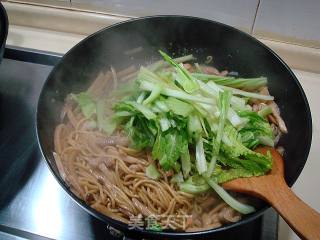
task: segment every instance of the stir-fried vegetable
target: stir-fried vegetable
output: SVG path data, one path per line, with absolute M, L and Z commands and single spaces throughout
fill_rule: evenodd
M 157 180 L 159 177 L 160 179 L 161 174 L 158 171 L 155 165 L 154 164 L 150 164 L 146 169 L 146 176 L 152 179 Z
M 268 107 L 264 108 L 257 113 L 247 103 L 250 98 L 259 99 L 266 101 L 273 100 L 273 97 L 258 93 L 258 89 L 266 85 L 268 80 L 264 77 L 254 78 L 237 78 L 189 72 L 181 62 L 195 59 L 192 55 L 175 60 L 160 50 L 164 60 L 146 68 L 142 66 L 137 76 L 135 87 L 131 91 L 126 89 L 127 96 L 113 106 L 114 115 L 110 117 L 104 116 L 103 101 L 99 100 L 95 102 L 87 93 L 73 94 L 73 99 L 78 103 L 85 117 L 90 118 L 93 114 L 97 115 L 97 125 L 100 129 L 110 135 L 115 128 L 124 130 L 131 140 L 132 147 L 141 150 L 150 150 L 154 160 L 158 162 L 163 170 L 176 172 L 170 181 L 177 183 L 182 191 L 194 194 L 205 192 L 212 189 L 233 208 L 244 214 L 254 211 L 253 207 L 238 202 L 222 188 L 218 184 L 240 177 L 247 177 L 265 175 L 272 167 L 271 155 L 265 155 L 252 151 L 259 145 L 273 146 L 275 138 L 271 127 L 264 117 L 273 111 Z M 155 181 L 161 177 L 155 165 L 151 164 L 146 169 L 146 175 Z M 197 64 L 195 69 L 200 69 Z
M 86 118 L 90 118 L 95 112 L 96 114 L 96 103 L 93 99 L 88 93 L 82 92 L 83 93 L 75 94 L 71 94 L 71 98 L 75 100 L 77 102 L 81 109 L 83 114 Z

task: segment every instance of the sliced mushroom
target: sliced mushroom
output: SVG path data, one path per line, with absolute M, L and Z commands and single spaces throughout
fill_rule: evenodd
M 226 70 L 222 70 L 224 71 L 221 71 L 219 75 L 222 76 L 227 76 L 228 75 L 228 71 Z
M 271 107 L 273 116 L 274 116 L 277 122 L 277 124 L 279 128 L 282 131 L 280 132 L 287 133 L 288 131 L 284 121 L 283 120 L 280 115 L 280 111 L 278 105 L 273 101 L 268 104 Z
M 88 159 L 88 163 L 92 166 L 94 167 L 98 167 L 99 165 L 103 163 L 105 164 L 107 168 L 113 168 L 115 164 L 115 159 L 111 157 L 106 156 L 102 156 L 100 157 L 92 158 Z
M 193 66 L 192 65 L 188 63 L 184 63 L 183 66 L 190 72 L 194 72 Z
M 282 156 L 283 156 L 285 151 L 284 147 L 280 146 L 279 147 L 278 146 L 276 150 L 280 153 L 279 154 Z
M 240 220 L 241 219 L 241 215 L 233 209 L 229 207 L 225 207 L 219 214 L 219 217 L 222 222 L 236 222 Z
M 258 112 L 267 105 L 264 103 L 256 103 L 252 105 L 252 110 L 256 112 Z
M 203 72 L 207 74 L 220 75 L 219 69 L 218 71 L 216 68 L 209 66 L 205 66 L 201 65 L 201 68 Z

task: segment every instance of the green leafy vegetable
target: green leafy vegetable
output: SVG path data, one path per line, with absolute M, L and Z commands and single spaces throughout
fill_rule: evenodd
M 230 168 L 232 169 L 225 170 L 218 174 L 214 175 L 214 177 L 217 183 L 222 183 L 233 180 L 238 178 L 249 177 L 255 176 L 253 173 L 245 169 L 241 168 L 235 168 L 237 169 Z
M 254 148 L 255 147 L 259 144 L 261 144 L 273 147 L 274 145 L 274 137 L 272 129 L 270 125 L 265 119 L 255 112 L 249 111 L 239 111 L 238 115 L 242 117 L 248 119 L 248 121 L 244 126 L 239 132 L 242 138 L 243 143 L 248 147 Z
M 251 98 L 259 99 L 267 101 L 271 101 L 274 100 L 274 97 L 272 96 L 260 94 L 253 92 L 249 92 L 238 89 L 225 86 L 222 86 L 223 89 L 232 91 L 232 93 L 238 95 Z
M 193 176 L 188 178 L 185 182 L 179 184 L 179 187 L 182 191 L 193 194 L 198 194 L 206 192 L 209 190 L 210 190 L 210 186 L 207 183 L 204 178 L 203 178 L 199 175 L 193 175 Z
M 255 208 L 249 205 L 241 203 L 234 198 L 226 191 L 221 187 L 213 180 L 206 177 L 206 180 L 207 182 L 215 191 L 228 205 L 239 212 L 243 214 L 249 214 L 255 211 Z
M 141 113 L 149 120 L 156 118 L 156 116 L 150 109 L 143 105 L 133 101 L 123 101 L 125 102 L 121 102 L 116 105 L 115 108 L 118 111 L 122 111 L 135 112 L 139 112 Z
M 184 178 L 182 173 L 180 172 L 179 172 L 173 176 L 170 181 L 170 182 L 175 183 L 182 183 L 184 182 Z
M 154 164 L 150 164 L 146 169 L 146 176 L 150 178 L 155 180 L 159 179 L 161 175 L 158 171 L 156 166 Z
M 206 192 L 208 192 L 209 189 L 210 191 L 210 186 L 207 184 L 195 185 L 191 183 L 184 183 L 186 182 L 179 184 L 179 187 L 181 191 L 188 193 L 194 194 L 198 194 Z
M 210 81 L 214 81 L 216 84 L 241 89 L 251 90 L 255 90 L 267 85 L 267 78 L 263 77 L 255 78 L 238 78 L 221 76 L 205 74 L 201 73 L 194 73 L 193 76 L 198 79 L 206 82 Z
M 162 87 L 161 93 L 162 95 L 174 97 L 178 99 L 185 100 L 193 101 L 198 102 L 212 104 L 213 102 L 213 100 L 209 98 L 201 96 L 197 96 L 189 94 L 179 89 L 176 89 L 169 86 L 164 86 L 166 87 Z M 140 88 L 141 90 L 152 91 L 158 86 L 157 84 L 150 81 L 141 81 Z
M 181 150 L 181 164 L 183 175 L 186 179 L 188 177 L 191 170 L 191 159 L 188 147 L 188 143 L 186 142 L 185 142 Z
M 270 106 L 267 106 L 263 107 L 260 111 L 259 109 L 258 115 L 262 117 L 266 117 L 268 115 L 272 113 L 272 108 Z
M 207 174 L 210 177 L 214 169 L 218 155 L 220 150 L 220 146 L 223 134 L 224 128 L 225 123 L 229 109 L 231 97 L 231 92 L 227 91 L 223 91 L 225 92 L 220 92 L 219 103 L 219 108 L 220 112 L 218 128 L 217 132 L 216 137 L 213 141 L 212 146 L 212 155 Z
M 105 103 L 103 99 L 101 100 L 99 100 L 96 105 L 97 119 L 98 127 L 101 131 L 103 127 L 104 116 L 105 114 Z
M 166 131 L 167 130 L 171 127 L 171 123 L 170 122 L 166 117 L 161 117 L 159 121 L 162 132 Z
M 183 64 L 179 64 L 174 61 L 170 56 L 163 52 L 164 51 L 159 50 L 160 54 L 163 56 L 164 60 L 171 64 L 171 65 L 175 67 L 176 71 L 176 75 L 175 79 L 183 88 L 187 93 L 192 93 L 199 89 L 198 83 L 197 82 L 195 78 L 184 68 Z
M 183 149 L 185 144 L 187 144 L 187 139 L 181 134 L 176 130 L 170 130 L 170 131 L 159 133 L 154 144 L 152 151 L 152 156 L 154 159 L 159 160 L 160 165 L 162 166 L 164 170 L 169 170 L 174 167 L 174 166 L 176 162 L 179 158 L 181 154 L 181 150 Z
M 247 160 L 252 164 L 256 165 L 258 167 L 254 169 L 257 170 L 259 174 L 264 174 L 271 169 L 272 165 L 272 160 L 271 156 L 266 156 L 259 153 L 255 152 L 244 146 L 241 140 L 241 136 L 231 125 L 227 125 L 225 128 L 225 132 L 223 138 L 223 143 L 221 147 L 223 154 L 229 158 L 226 158 L 230 161 L 237 158 L 246 159 L 240 162 L 242 162 L 246 163 L 245 160 Z
M 159 97 L 162 89 L 162 85 L 159 84 L 159 85 L 154 88 L 151 93 L 148 97 L 148 98 L 143 101 L 144 106 L 145 105 L 148 104 L 152 102 Z
M 193 107 L 189 104 L 182 101 L 176 98 L 170 97 L 168 97 L 164 102 L 169 109 L 175 114 L 184 116 L 185 117 L 189 116 L 189 114 L 193 111 Z
M 269 160 L 271 160 L 269 156 L 265 156 L 261 154 L 257 153 L 253 153 L 244 157 L 236 157 L 230 158 L 223 154 L 220 154 L 218 158 L 219 158 L 219 163 L 224 166 L 227 166 L 231 168 L 230 170 L 239 169 L 248 171 L 251 175 L 249 176 L 259 176 L 263 175 L 268 171 L 270 170 L 270 164 Z M 228 171 L 224 170 L 222 171 L 217 173 L 216 175 L 221 174 L 228 173 L 226 172 Z M 235 178 L 240 177 L 235 175 L 234 174 Z
M 206 157 L 204 151 L 203 145 L 203 141 L 202 137 L 199 137 L 196 144 L 196 166 L 199 174 L 202 174 L 207 171 L 207 166 Z
M 78 94 L 71 94 L 71 98 L 77 102 L 80 107 L 83 114 L 86 118 L 90 118 L 92 115 L 96 113 L 96 103 L 93 99 L 89 94 L 85 92 L 82 92 Z
M 198 115 L 192 114 L 193 115 L 189 115 L 188 120 L 188 130 L 189 136 L 195 138 L 193 139 L 198 139 L 202 132 L 202 126 L 200 121 L 200 117 Z
M 162 60 L 160 60 L 148 66 L 147 68 L 152 71 L 156 71 L 162 68 L 169 66 L 169 63 Z M 180 57 L 174 59 L 173 58 L 174 62 L 179 63 L 187 62 L 188 61 L 193 60 L 195 59 L 193 55 L 191 54 L 189 55 L 188 55 Z
M 147 148 L 152 148 L 154 144 L 155 140 L 155 137 L 152 131 L 153 126 L 152 126 L 154 123 L 148 121 L 140 115 L 138 115 L 134 117 L 131 117 L 124 127 L 125 130 L 127 134 L 131 139 L 132 145 L 132 147 L 138 150 L 141 150 Z

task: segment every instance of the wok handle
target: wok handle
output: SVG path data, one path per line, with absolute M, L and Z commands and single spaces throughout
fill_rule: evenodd
M 300 199 L 287 185 L 283 180 L 283 184 L 277 184 L 274 191 L 265 198 L 277 211 L 284 219 L 300 238 L 305 239 L 312 240 L 316 239 L 320 240 L 320 214 Z

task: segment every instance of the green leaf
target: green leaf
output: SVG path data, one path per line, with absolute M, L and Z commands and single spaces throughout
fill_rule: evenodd
M 164 86 L 161 91 L 161 93 L 162 95 L 174 97 L 178 99 L 183 100 L 198 102 L 210 104 L 213 104 L 213 102 L 212 98 L 211 98 L 200 96 L 189 94 L 184 91 L 183 90 L 178 88 L 177 90 L 176 88 L 169 86 Z M 141 81 L 140 84 L 140 89 L 143 90 L 147 91 L 151 91 L 155 88 L 156 88 L 157 83 L 156 83 L 149 81 Z
M 188 177 L 191 170 L 191 160 L 189 151 L 188 147 L 188 143 L 189 142 L 185 141 L 183 146 L 181 150 L 181 164 L 183 175 L 186 179 Z
M 242 143 L 240 134 L 238 134 L 237 130 L 229 124 L 226 124 L 225 128 L 224 129 L 224 133 L 222 138 L 222 142 L 223 142 L 221 146 L 222 151 L 229 157 L 238 157 L 246 154 L 251 152 L 251 150 L 244 146 Z
M 198 115 L 194 114 L 190 115 L 189 114 L 188 121 L 188 132 L 190 136 L 192 136 L 197 139 L 202 132 L 202 126 Z
M 238 78 L 221 76 L 205 74 L 201 73 L 193 73 L 192 75 L 198 79 L 206 82 L 210 81 L 214 81 L 216 84 L 221 85 L 237 88 L 249 90 L 255 90 L 267 85 L 267 79 L 266 77 L 252 78 Z
M 250 149 L 254 149 L 258 146 L 260 142 L 259 139 L 257 139 L 254 133 L 255 132 L 247 131 L 241 131 L 240 129 L 241 140 L 244 145 L 245 146 Z
M 275 99 L 274 98 L 273 96 L 261 94 L 253 92 L 246 91 L 235 88 L 230 87 L 226 86 L 221 86 L 221 88 L 225 90 L 229 90 L 232 91 L 233 94 L 242 96 L 252 98 L 259 99 L 267 101 L 271 101 Z
M 180 157 L 182 151 L 187 141 L 186 137 L 182 134 L 181 134 L 176 130 L 172 129 L 172 130 L 164 132 L 159 132 L 157 136 L 156 140 L 153 146 L 152 154 L 153 158 L 159 160 L 160 165 L 162 166 L 164 170 L 169 170 L 173 168 Z
M 150 164 L 146 169 L 146 176 L 150 178 L 155 180 L 159 179 L 161 175 L 158 171 L 154 163 Z
M 203 193 L 208 192 L 209 189 L 210 191 L 210 187 L 209 185 L 205 183 L 200 185 L 196 185 L 191 183 L 183 182 L 185 183 L 180 183 L 179 186 L 180 190 L 187 193 L 194 194 L 199 194 Z
M 149 121 L 141 115 L 136 115 L 138 116 L 132 117 L 130 118 L 130 122 L 129 120 L 124 127 L 125 130 L 127 134 L 130 138 L 131 139 L 132 147 L 138 150 L 140 150 L 144 149 L 148 147 L 153 147 L 153 145 L 155 141 L 155 135 L 151 129 L 156 128 L 154 123 Z
M 85 92 L 82 92 L 78 94 L 71 94 L 71 98 L 77 102 L 80 107 L 83 114 L 86 118 L 90 118 L 92 115 L 96 113 L 96 103 L 93 99 L 89 94 Z
M 133 99 L 135 99 L 140 93 L 139 85 L 137 81 L 136 80 L 127 82 L 126 83 L 121 85 L 116 89 L 111 92 L 110 91 L 110 96 L 114 97 L 118 99 L 123 99 L 121 98 L 129 96 Z
M 184 180 L 182 172 L 181 171 L 179 172 L 172 177 L 170 181 L 172 183 L 180 183 L 184 182 Z
M 258 115 L 262 117 L 266 117 L 268 115 L 272 113 L 272 108 L 270 106 L 267 106 L 263 107 L 260 111 L 259 109 Z
M 158 98 L 160 96 L 162 88 L 162 85 L 158 84 L 151 92 L 151 94 L 143 101 L 143 105 L 146 105 L 152 102 Z
M 246 177 L 258 176 L 260 175 L 255 175 L 251 172 L 245 169 L 239 168 L 235 169 L 233 169 L 223 170 L 220 174 L 214 175 L 215 179 L 219 184 L 229 181 L 239 178 Z
M 233 168 L 243 168 L 249 171 L 255 175 L 259 175 L 264 174 L 269 171 L 272 167 L 272 158 L 270 154 L 266 156 L 262 154 L 255 152 L 244 146 L 241 140 L 241 135 L 237 132 L 235 128 L 228 124 L 224 130 L 223 142 L 221 148 L 223 154 L 219 157 L 219 161 L 226 165 L 227 165 Z
M 161 117 L 163 118 L 160 118 L 159 122 L 161 129 L 162 132 L 166 131 L 170 128 L 171 124 L 169 120 L 165 117 Z
M 264 174 L 270 170 L 271 168 L 271 159 L 267 156 L 253 152 L 254 153 L 249 154 L 244 157 L 240 158 L 234 157 L 229 157 L 223 154 L 220 154 L 218 158 L 221 165 L 228 166 L 234 169 L 242 169 L 247 171 L 250 172 L 251 176 L 259 176 Z M 222 172 L 225 171 L 224 169 Z
M 169 63 L 162 60 L 160 60 L 152 64 L 147 67 L 149 70 L 154 71 L 154 72 L 159 70 L 165 67 L 169 66 Z M 186 62 L 191 60 L 195 60 L 195 57 L 191 54 L 189 55 L 183 56 L 173 59 L 176 63 L 181 63 Z
M 154 113 L 147 107 L 143 105 L 133 101 L 124 101 L 115 105 L 114 110 L 117 111 L 125 111 L 135 113 L 133 114 L 141 113 L 149 120 L 154 119 L 157 117 L 155 113 Z
M 240 202 L 234 198 L 225 190 L 220 186 L 212 179 L 205 177 L 205 178 L 207 182 L 215 191 L 228 205 L 239 212 L 243 214 L 249 214 L 255 211 L 255 208 L 251 206 Z
M 240 117 L 246 118 L 249 120 L 239 132 L 241 136 L 242 141 L 244 145 L 250 148 L 254 148 L 259 144 L 261 144 L 273 147 L 274 145 L 274 138 L 273 131 L 270 125 L 265 119 L 255 112 L 249 111 L 239 111 L 238 113 Z
M 116 129 L 118 125 L 119 121 L 119 119 L 111 117 L 106 117 L 108 118 L 104 118 L 100 123 L 100 127 L 102 131 L 103 130 L 106 134 L 107 132 L 107 135 L 111 135 Z
M 199 137 L 196 144 L 196 167 L 200 175 L 207 171 L 207 166 L 206 157 L 204 152 L 203 141 L 202 137 Z
M 219 93 L 219 108 L 220 112 L 218 128 L 217 134 L 212 145 L 213 146 L 212 151 L 212 155 L 210 163 L 208 168 L 207 175 L 211 177 L 212 172 L 213 172 L 220 149 L 220 146 L 223 134 L 224 128 L 225 123 L 227 118 L 227 114 L 229 110 L 230 105 L 230 101 L 232 96 L 231 92 L 227 91 L 225 91 Z
M 182 87 L 187 93 L 192 93 L 198 90 L 199 88 L 199 86 L 195 78 L 184 68 L 183 64 L 179 64 L 174 61 L 170 56 L 163 52 L 164 51 L 159 50 L 160 54 L 163 56 L 164 60 L 171 64 L 171 65 L 175 67 L 177 73 L 175 78 L 176 80 Z
M 184 182 L 179 184 L 179 187 L 181 191 L 193 194 L 198 194 L 208 192 L 206 191 L 210 190 L 210 186 L 207 183 L 204 178 L 203 178 L 199 175 L 194 175 L 190 177 Z
M 101 99 L 97 101 L 96 107 L 97 119 L 97 123 L 99 130 L 103 130 L 107 135 L 111 135 L 115 130 L 116 129 L 119 122 L 121 122 L 122 118 L 128 116 L 129 113 L 127 112 L 119 112 L 118 115 L 115 115 L 111 117 L 105 117 L 105 99 Z
M 190 115 L 190 113 L 194 110 L 192 106 L 190 104 L 176 98 L 172 97 L 168 97 L 164 102 L 173 113 L 179 115 L 186 117 Z

